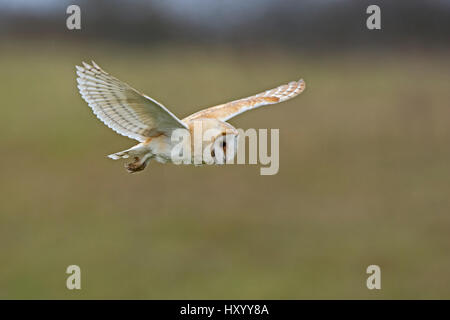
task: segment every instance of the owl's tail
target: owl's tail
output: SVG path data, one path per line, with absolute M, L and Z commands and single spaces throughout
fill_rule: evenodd
M 130 153 L 129 150 L 125 150 L 112 154 L 108 155 L 109 158 L 115 160 L 121 159 L 125 159 L 130 157 Z
M 132 157 L 140 157 L 150 152 L 150 150 L 149 149 L 144 147 L 142 143 L 137 145 L 136 145 L 129 149 L 108 155 L 108 157 L 114 160 L 122 159 L 126 159 Z

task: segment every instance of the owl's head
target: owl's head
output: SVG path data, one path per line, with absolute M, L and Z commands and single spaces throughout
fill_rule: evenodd
M 215 137 L 214 141 L 210 150 L 210 155 L 213 160 L 215 164 L 224 164 L 231 161 L 235 158 L 237 150 L 238 136 L 237 132 L 226 130 Z
M 202 163 L 209 164 L 223 164 L 228 163 L 234 159 L 237 151 L 238 135 L 239 132 L 234 127 L 227 123 L 216 119 L 201 119 L 190 129 L 194 132 L 192 144 L 194 152 L 193 156 L 197 157 L 201 155 L 196 154 L 195 141 L 200 138 L 197 132 L 201 132 L 202 146 Z

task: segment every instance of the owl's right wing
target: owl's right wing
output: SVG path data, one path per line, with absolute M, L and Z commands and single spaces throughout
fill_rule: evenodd
M 276 104 L 293 98 L 300 94 L 305 88 L 305 83 L 303 79 L 298 80 L 300 81 L 293 81 L 289 83 L 273 89 L 267 90 L 256 95 L 219 105 L 201 110 L 182 120 L 187 121 L 203 118 L 214 118 L 222 121 L 226 121 L 244 112 L 255 109 L 262 106 Z
M 92 109 L 94 113 L 99 119 L 116 132 L 127 137 L 143 142 L 150 138 L 161 134 L 170 135 L 173 130 L 179 128 L 183 128 L 188 129 L 186 125 L 161 104 L 155 100 L 145 95 L 140 93 L 127 84 L 110 75 L 99 67 L 95 62 L 92 62 L 92 66 L 83 62 L 83 66 L 76 66 L 78 87 L 82 97 Z

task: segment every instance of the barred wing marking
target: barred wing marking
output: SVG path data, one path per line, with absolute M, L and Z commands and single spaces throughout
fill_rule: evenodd
M 244 112 L 263 106 L 279 103 L 290 99 L 300 94 L 305 88 L 305 83 L 302 79 L 298 81 L 293 81 L 287 84 L 266 91 L 253 96 L 208 108 L 195 113 L 182 120 L 187 121 L 202 118 L 214 118 L 222 121 L 226 121 Z
M 187 128 L 187 126 L 161 104 L 155 100 L 147 96 L 140 93 L 127 84 L 110 75 L 99 67 L 94 61 L 91 66 L 83 61 L 83 66 L 76 66 L 78 87 L 82 97 L 92 109 L 95 115 L 106 125 L 117 133 L 142 142 L 146 141 L 148 138 L 162 134 L 170 135 L 171 131 L 177 128 Z

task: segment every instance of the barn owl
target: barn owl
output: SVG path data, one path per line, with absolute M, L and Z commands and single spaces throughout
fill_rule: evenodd
M 211 140 L 219 143 L 226 155 L 227 139 L 237 139 L 238 131 L 226 121 L 244 112 L 263 106 L 283 102 L 300 94 L 305 88 L 305 83 L 302 79 L 298 81 L 294 81 L 249 97 L 211 107 L 197 112 L 181 120 L 159 102 L 135 89 L 107 73 L 92 61 L 92 65 L 83 62 L 81 66 L 76 66 L 78 88 L 82 97 L 89 105 L 96 116 L 106 125 L 117 133 L 138 141 L 140 143 L 128 149 L 107 156 L 113 160 L 130 158 L 134 161 L 127 164 L 126 169 L 131 173 L 143 170 L 151 159 L 164 163 L 171 161 L 171 153 L 174 143 L 171 138 L 171 134 L 177 129 L 184 129 L 190 132 L 194 131 L 194 124 L 200 122 L 204 130 L 216 129 L 217 134 Z

